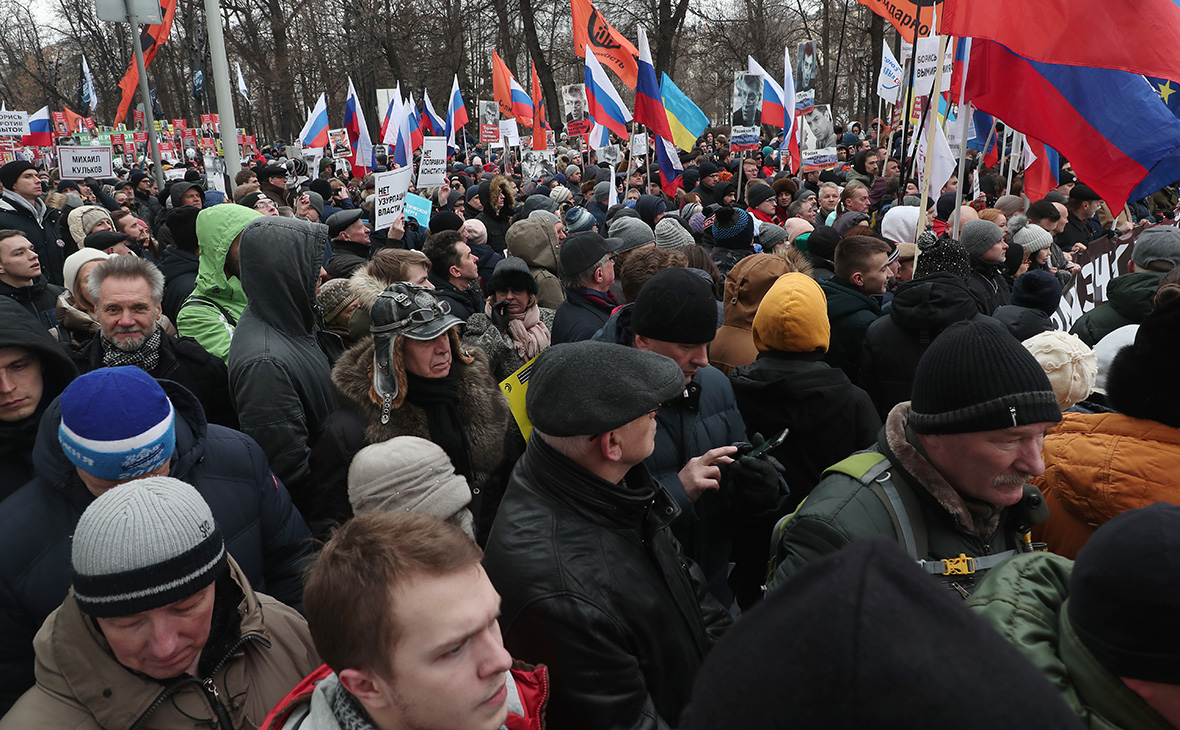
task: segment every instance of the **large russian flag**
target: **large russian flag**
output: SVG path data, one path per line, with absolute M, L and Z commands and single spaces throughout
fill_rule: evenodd
M 1127 200 L 1141 199 L 1180 178 L 1180 123 L 1143 76 L 1116 70 L 1049 64 L 1024 58 L 1001 44 L 976 38 L 972 45 L 970 67 L 967 76 L 966 96 L 980 109 L 1004 119 L 1009 125 L 1052 147 L 1072 162 L 1076 175 L 1103 198 L 1116 216 Z
M 53 145 L 53 139 L 51 118 L 48 105 L 29 115 L 27 124 L 28 128 L 28 134 L 22 135 L 21 142 L 23 146 L 49 146 Z
M 302 145 L 306 147 L 325 147 L 329 142 L 328 134 L 329 124 L 325 96 L 322 92 L 299 135 Z
M 644 125 L 653 133 L 667 140 L 672 140 L 673 136 L 662 100 L 659 85 L 652 61 L 647 36 L 644 28 L 641 25 L 638 29 L 639 52 L 634 119 L 636 123 Z
M 757 62 L 753 57 L 748 55 L 748 72 L 752 74 L 761 74 L 764 80 L 763 99 L 761 111 L 761 123 L 782 128 L 784 127 L 784 90 Z
M 632 116 L 606 75 L 605 71 L 593 53 L 585 52 L 585 71 L 584 78 L 589 112 L 593 120 L 610 130 L 623 139 L 629 138 L 626 124 L 632 120 Z
M 417 150 L 422 144 L 424 137 L 421 127 L 421 114 L 411 92 L 408 99 L 407 106 L 407 111 L 409 115 L 410 138 L 411 142 L 411 150 Z
M 1032 201 L 1040 200 L 1050 191 L 1057 187 L 1059 183 L 1059 156 L 1053 148 L 1045 145 L 1039 141 L 1026 135 L 1026 146 L 1024 180 L 1024 194 Z
M 348 131 L 352 145 L 353 155 L 353 167 L 358 168 L 370 168 L 375 166 L 373 146 L 360 102 L 350 77 L 348 96 L 346 100 L 344 126 Z
M 676 190 L 683 185 L 683 169 L 674 145 L 670 140 L 657 136 L 653 139 L 656 149 L 656 154 L 661 182 L 661 188 L 664 193 L 671 198 L 675 198 Z

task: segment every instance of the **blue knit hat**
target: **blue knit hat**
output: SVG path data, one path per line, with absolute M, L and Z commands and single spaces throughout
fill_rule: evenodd
M 174 409 L 160 385 L 149 375 L 137 366 L 99 368 L 76 379 L 60 395 L 61 424 L 59 428 L 59 440 L 66 456 L 77 467 L 96 478 L 117 481 L 128 480 L 153 472 L 169 461 L 175 449 Z
M 740 208 L 723 208 L 717 211 L 713 219 L 712 227 L 714 240 L 717 245 L 727 248 L 738 249 L 751 246 L 754 238 L 754 231 L 753 218 L 744 210 Z
M 585 208 L 574 206 L 569 209 L 565 215 L 565 225 L 568 232 L 573 233 L 585 231 L 589 231 L 596 223 L 594 216 Z

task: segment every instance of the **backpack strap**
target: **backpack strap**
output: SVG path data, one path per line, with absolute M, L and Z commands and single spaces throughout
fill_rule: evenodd
M 823 474 L 840 473 L 855 479 L 874 493 L 888 512 L 896 534 L 903 547 L 913 560 L 919 560 L 927 554 L 927 536 L 923 514 L 911 488 L 899 489 L 890 470 L 891 464 L 885 455 L 874 451 L 864 451 L 852 455 L 825 470 Z
M 217 309 L 225 318 L 231 326 L 236 326 L 236 319 L 231 313 L 215 300 L 204 295 L 192 294 L 181 306 L 182 309 L 191 305 L 199 305 L 212 307 Z

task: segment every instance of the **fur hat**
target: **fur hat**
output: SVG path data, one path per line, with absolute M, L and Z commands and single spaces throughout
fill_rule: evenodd
M 1024 340 L 1023 345 L 1034 356 L 1045 372 L 1057 397 L 1059 408 L 1064 411 L 1090 396 L 1093 391 L 1097 372 L 1097 359 L 1092 350 L 1075 335 L 1051 329 Z
M 510 290 L 525 291 L 532 294 L 538 294 L 538 284 L 530 272 L 527 264 L 522 258 L 511 256 L 503 259 L 496 264 L 493 274 L 487 284 L 486 293 L 490 295 L 496 292 Z

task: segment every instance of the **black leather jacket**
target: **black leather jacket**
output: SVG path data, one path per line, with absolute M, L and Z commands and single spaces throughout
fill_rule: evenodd
M 566 729 L 675 728 L 707 651 L 732 621 L 728 613 L 709 595 L 700 569 L 684 556 L 668 527 L 679 512 L 674 500 L 639 464 L 628 473 L 622 485 L 608 483 L 553 449 L 540 437 L 533 437 L 514 471 L 490 535 L 484 566 L 503 599 L 501 623 L 506 648 L 520 661 L 548 664 L 553 680 L 547 715 L 550 726 Z

